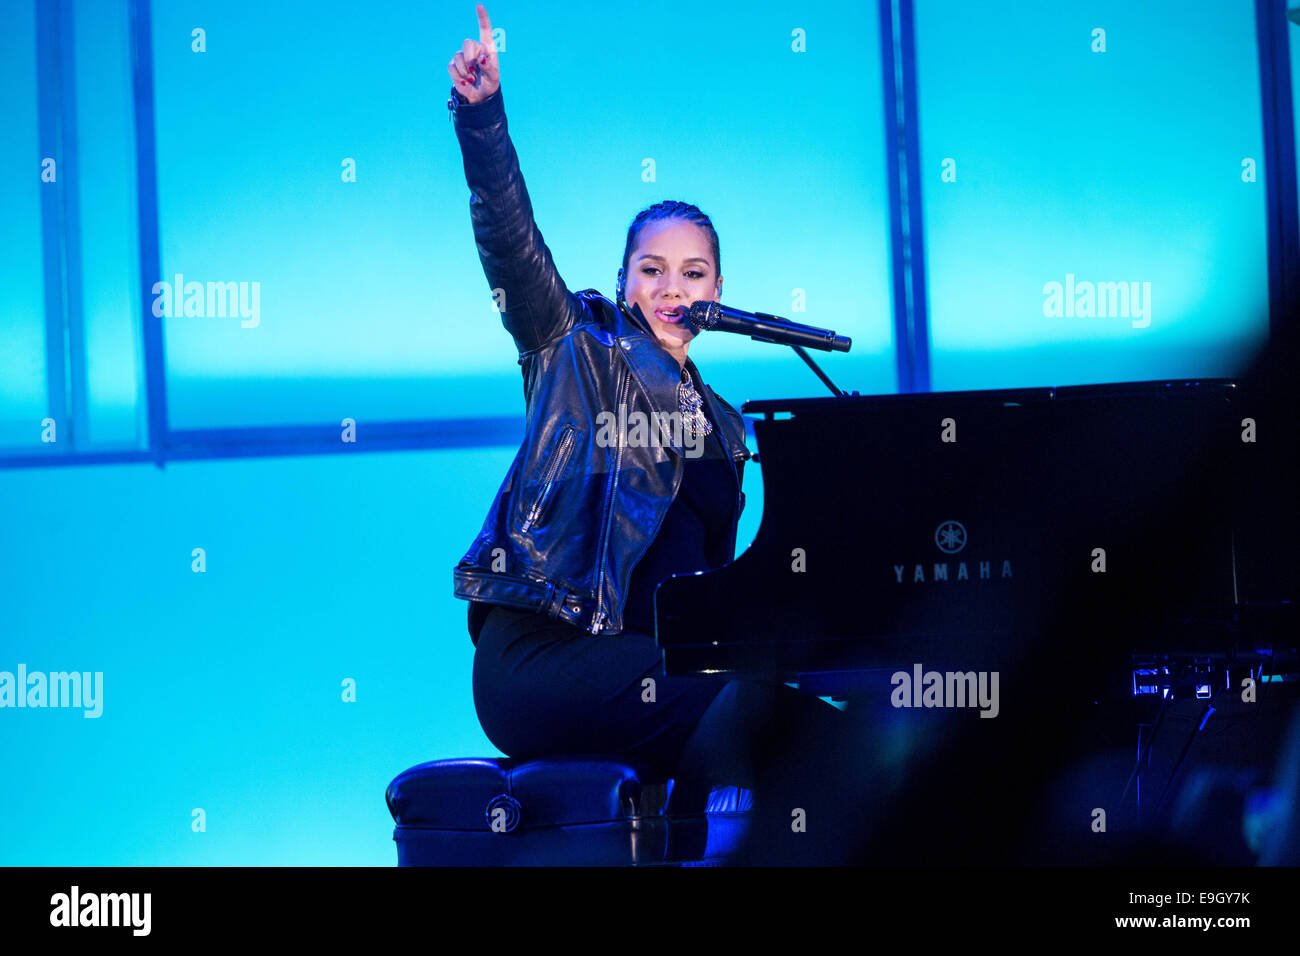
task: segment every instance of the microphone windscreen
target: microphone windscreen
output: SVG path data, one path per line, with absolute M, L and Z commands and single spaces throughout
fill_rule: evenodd
M 716 316 L 714 312 L 715 302 L 700 300 L 691 304 L 685 312 L 685 322 L 698 331 L 712 328 L 716 322 Z

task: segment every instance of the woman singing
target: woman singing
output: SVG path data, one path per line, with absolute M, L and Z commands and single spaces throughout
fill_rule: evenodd
M 696 332 L 681 319 L 683 310 L 697 300 L 718 300 L 722 287 L 718 236 L 708 216 L 684 202 L 660 202 L 637 214 L 628 231 L 614 304 L 592 289 L 569 292 L 537 227 L 508 130 L 490 20 L 479 4 L 479 41 L 468 39 L 447 66 L 454 85 L 448 104 L 463 156 L 474 235 L 489 287 L 518 351 L 526 399 L 526 434 L 477 538 L 454 571 L 455 595 L 470 601 L 470 632 L 475 644 L 473 688 L 477 716 L 491 742 L 510 757 L 587 753 L 626 754 L 678 779 L 673 804 L 712 782 L 753 786 L 757 767 L 784 734 L 821 732 L 843 720 L 836 708 L 782 685 L 663 676 L 653 632 L 653 590 L 669 575 L 719 567 L 733 558 L 747 451 L 742 417 L 705 384 L 687 353 Z M 662 413 L 679 426 L 672 442 L 638 441 L 606 426 L 624 415 Z

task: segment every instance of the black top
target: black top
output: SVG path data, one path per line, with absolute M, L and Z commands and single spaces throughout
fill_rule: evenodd
M 709 569 L 716 566 L 710 555 L 726 561 L 732 556 L 720 554 L 728 542 L 738 496 L 732 467 L 726 457 L 715 426 L 714 431 L 703 439 L 702 454 L 694 458 L 684 457 L 684 473 L 676 496 L 665 516 L 656 537 L 633 571 L 624 613 L 624 627 L 654 634 L 654 590 L 671 575 Z
M 654 540 L 633 570 L 624 612 L 624 628 L 654 634 L 654 593 L 658 586 L 671 575 L 709 569 L 731 559 L 732 555 L 722 553 L 728 542 L 738 497 L 733 467 L 728 461 L 715 424 L 713 431 L 701 440 L 696 457 L 683 456 L 684 470 L 677 494 L 665 515 Z M 491 605 L 485 602 L 470 602 L 469 629 L 475 645 Z M 694 379 L 696 387 L 702 391 L 699 379 Z M 717 564 L 710 560 L 710 555 L 718 558 Z

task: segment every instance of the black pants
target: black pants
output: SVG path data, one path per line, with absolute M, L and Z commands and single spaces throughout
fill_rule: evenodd
M 677 779 L 671 804 L 685 809 L 713 784 L 730 784 L 754 789 L 756 805 L 762 802 L 762 778 L 772 761 L 791 766 L 790 754 L 810 754 L 810 745 L 842 738 L 847 721 L 838 708 L 779 683 L 663 676 L 659 651 L 652 636 L 631 629 L 614 636 L 593 636 L 574 626 L 536 613 L 493 607 L 477 641 L 473 672 L 474 700 L 480 723 L 491 742 L 510 757 L 529 758 L 555 754 L 604 753 L 634 757 Z

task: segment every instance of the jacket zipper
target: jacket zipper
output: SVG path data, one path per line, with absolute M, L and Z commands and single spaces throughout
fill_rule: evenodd
M 685 466 L 683 461 L 679 457 L 675 471 L 670 497 L 670 501 L 675 499 L 683 479 Z M 650 541 L 653 543 L 666 517 L 668 509 L 665 509 L 659 518 L 650 537 Z M 719 431 L 719 442 L 725 452 L 729 451 Z M 738 481 L 735 471 L 734 459 L 732 461 L 733 477 Z M 644 558 L 646 552 L 643 552 L 637 563 Z M 734 551 L 734 539 L 731 547 Z M 633 564 L 633 571 L 635 571 L 636 564 Z
M 615 463 L 611 477 L 606 508 L 605 526 L 601 546 L 596 577 L 597 597 L 597 605 L 592 619 L 591 634 L 599 634 L 603 627 L 607 615 L 603 608 L 605 568 L 610 530 L 612 523 L 612 514 L 616 493 L 624 445 L 620 434 Z M 631 381 L 631 373 L 627 372 L 620 390 L 620 407 L 626 403 L 626 394 Z
M 671 506 L 671 500 L 675 499 L 684 476 L 684 464 L 679 458 L 674 476 L 674 480 L 670 497 L 670 508 Z M 650 537 L 652 545 L 666 517 L 668 509 L 664 509 L 664 512 L 660 516 Z M 644 559 L 646 553 L 644 550 L 637 563 L 632 566 L 634 573 L 636 567 L 640 560 Z
M 721 429 L 722 418 L 712 400 L 713 396 L 711 389 L 707 389 L 709 393 L 708 399 L 709 409 L 713 416 L 719 423 L 719 443 L 722 445 L 732 469 L 737 492 L 735 516 L 737 520 L 732 522 L 732 529 L 728 551 L 734 558 L 734 553 L 737 528 L 738 515 L 743 493 L 740 478 L 736 464 L 737 458 L 727 446 L 727 442 Z
M 529 511 L 520 532 L 528 532 L 540 517 L 550 497 L 555 485 L 555 480 L 566 463 L 573 449 L 575 426 L 566 425 L 561 436 L 558 448 L 549 463 L 543 477 L 543 486 Z

